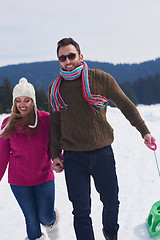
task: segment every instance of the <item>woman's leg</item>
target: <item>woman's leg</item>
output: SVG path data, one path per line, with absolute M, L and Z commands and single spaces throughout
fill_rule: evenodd
M 55 185 L 54 180 L 53 180 L 41 184 L 34 187 L 35 188 L 35 192 L 36 198 L 38 215 L 40 223 L 47 226 L 51 225 L 55 222 L 56 218 L 56 214 L 54 210 L 55 192 Z
M 31 240 L 33 240 L 37 238 L 40 238 L 42 234 L 40 227 L 39 219 L 38 215 L 36 199 L 34 189 L 34 187 L 11 185 L 10 185 L 13 193 L 21 208 L 25 218 L 26 222 L 26 227 L 28 238 Z
M 58 218 L 58 212 L 54 210 L 55 191 L 55 185 L 54 180 L 43 183 L 37 186 L 35 186 L 36 199 L 38 208 L 38 214 L 40 222 L 46 229 L 47 234 L 49 239 L 53 240 L 57 240 L 59 237 Z

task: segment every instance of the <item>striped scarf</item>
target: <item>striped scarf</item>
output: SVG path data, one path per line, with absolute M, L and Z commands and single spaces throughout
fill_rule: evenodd
M 105 103 L 108 101 L 107 98 L 99 95 L 92 95 L 90 91 L 88 75 L 88 67 L 85 61 L 82 61 L 81 65 L 72 71 L 70 72 L 64 71 L 61 69 L 60 68 L 60 72 L 56 77 L 51 85 L 50 98 L 51 105 L 53 112 L 55 112 L 59 111 L 63 108 L 67 109 L 67 105 L 68 106 L 63 100 L 60 94 L 60 85 L 63 77 L 66 80 L 74 80 L 78 78 L 81 74 L 82 88 L 82 90 L 84 98 L 89 104 L 91 107 L 94 113 L 98 112 L 96 108 L 94 107 L 103 108 L 105 107 Z

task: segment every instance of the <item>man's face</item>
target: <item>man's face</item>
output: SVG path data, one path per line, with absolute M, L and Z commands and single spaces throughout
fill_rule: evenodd
M 83 55 L 81 54 L 79 55 L 75 47 L 73 46 L 75 45 L 70 44 L 69 45 L 61 47 L 60 48 L 58 54 L 58 58 L 61 57 L 62 57 L 63 61 L 62 63 L 61 58 L 59 60 L 60 66 L 62 70 L 67 71 L 72 71 L 80 65 L 83 59 Z M 71 55 L 71 59 L 68 58 L 70 58 L 70 57 Z M 73 58 L 74 58 L 73 61 L 72 58 Z M 74 57 L 75 55 L 75 58 Z

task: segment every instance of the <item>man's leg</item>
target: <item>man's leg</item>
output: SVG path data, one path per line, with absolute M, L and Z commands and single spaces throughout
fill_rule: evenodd
M 90 216 L 91 207 L 90 188 L 90 181 L 89 168 L 88 155 L 84 152 L 77 152 L 65 151 L 64 154 L 64 163 L 65 175 L 68 192 L 69 199 L 72 203 L 73 205 L 74 225 L 76 236 L 78 240 L 94 240 L 94 236 L 93 232 L 92 223 Z
M 102 216 L 103 230 L 109 238 L 116 236 L 119 228 L 118 221 L 119 202 L 118 199 L 118 185 L 115 167 L 115 162 L 114 157 L 111 146 L 107 146 L 107 147 L 93 151 L 91 157 L 90 155 L 91 167 L 91 173 L 94 179 L 95 185 L 96 188 L 100 195 L 100 198 L 103 204 L 103 212 Z

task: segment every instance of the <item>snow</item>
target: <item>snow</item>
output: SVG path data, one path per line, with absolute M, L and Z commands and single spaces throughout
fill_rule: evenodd
M 120 226 L 119 233 L 119 240 L 147 240 L 151 239 L 145 226 L 145 221 L 153 204 L 160 200 L 160 192 L 159 188 L 160 180 L 157 169 L 154 152 L 145 146 L 142 138 L 139 132 L 133 127 L 129 123 L 117 108 L 108 107 L 107 117 L 114 130 L 115 139 L 112 146 L 115 154 L 117 172 L 120 190 L 119 196 L 120 202 L 119 222 Z M 25 228 L 25 223 L 23 215 L 10 189 L 7 179 L 7 170 L 0 184 L 0 240 L 20 240 L 24 239 L 26 235 Z M 76 239 L 72 224 L 72 206 L 68 199 L 67 194 L 64 177 L 64 173 L 56 174 L 55 172 L 56 182 L 56 206 L 60 214 L 60 223 L 59 223 L 61 235 L 60 240 L 71 240 Z M 147 106 L 139 105 L 138 110 L 145 121 L 152 134 L 156 139 L 157 146 L 156 155 L 158 160 L 160 161 L 160 108 L 160 104 Z M 104 239 L 101 229 L 102 229 L 101 219 L 102 205 L 99 199 L 99 196 L 94 187 L 93 180 L 92 182 L 92 216 L 95 235 L 95 240 L 100 240 Z M 0 117 L 0 124 L 7 115 L 3 113 Z M 42 229 L 44 233 L 46 231 Z

